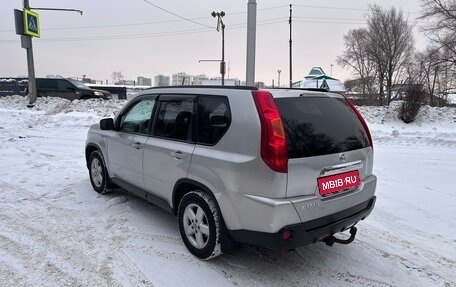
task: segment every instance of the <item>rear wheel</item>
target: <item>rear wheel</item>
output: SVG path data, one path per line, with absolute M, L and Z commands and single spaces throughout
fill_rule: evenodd
M 222 243 L 221 239 L 225 232 L 222 228 L 222 218 L 213 199 L 206 193 L 199 191 L 193 191 L 184 195 L 179 205 L 178 212 L 179 229 L 183 240 L 188 250 L 194 255 L 202 259 L 210 259 L 218 256 L 222 254 Z
M 107 171 L 104 162 L 103 158 L 100 152 L 98 150 L 92 152 L 89 158 L 88 167 L 89 165 L 89 173 L 90 179 L 93 189 L 99 193 L 106 193 L 108 190 L 108 182 Z

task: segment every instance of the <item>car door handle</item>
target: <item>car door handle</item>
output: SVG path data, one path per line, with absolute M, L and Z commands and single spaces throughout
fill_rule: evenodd
M 185 154 L 184 154 L 180 151 L 174 151 L 176 152 L 171 152 L 170 155 L 176 159 L 181 159 L 185 158 Z
M 134 148 L 139 150 L 140 149 L 143 147 L 140 143 L 135 143 L 131 144 L 132 148 L 133 146 Z

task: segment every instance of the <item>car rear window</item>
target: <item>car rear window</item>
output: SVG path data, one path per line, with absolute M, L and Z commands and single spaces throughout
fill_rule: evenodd
M 281 115 L 287 139 L 288 151 L 289 158 L 298 158 L 316 156 L 349 151 L 364 148 L 369 146 L 369 141 L 363 126 L 355 113 L 349 105 L 343 98 L 322 97 L 303 97 L 283 98 L 276 98 L 275 101 Z

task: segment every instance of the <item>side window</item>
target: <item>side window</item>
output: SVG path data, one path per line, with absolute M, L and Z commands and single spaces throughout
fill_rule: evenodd
M 120 131 L 131 133 L 141 134 L 148 135 L 151 118 L 152 113 L 155 101 L 154 99 L 145 99 L 138 102 L 125 114 L 121 116 Z
M 57 80 L 53 79 L 38 79 L 37 82 L 37 87 L 38 89 L 53 90 L 57 90 L 58 87 Z
M 156 136 L 173 139 L 188 141 L 192 141 L 192 132 L 193 118 L 194 104 L 193 99 L 182 99 L 184 100 L 161 101 L 160 106 L 157 112 L 157 116 L 155 121 L 154 134 Z
M 0 92 L 7 92 L 16 93 L 18 89 L 17 88 L 17 83 L 15 80 L 7 81 L 9 80 L 4 81 L 0 80 Z
M 215 145 L 222 137 L 228 129 L 231 122 L 231 114 L 227 97 L 221 96 L 199 96 L 198 105 L 198 143 L 209 145 Z
M 74 90 L 74 86 L 69 82 L 65 80 L 58 80 L 58 89 L 64 91 L 69 91 L 68 87 L 69 88 Z

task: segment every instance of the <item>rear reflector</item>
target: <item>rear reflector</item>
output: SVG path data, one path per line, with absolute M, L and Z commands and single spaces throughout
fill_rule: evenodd
M 286 241 L 287 241 L 293 237 L 293 232 L 289 230 L 284 230 L 281 234 L 282 239 Z
M 286 138 L 281 117 L 272 95 L 268 91 L 252 91 L 253 98 L 257 108 L 261 124 L 261 156 L 266 165 L 276 172 L 286 173 L 288 164 L 288 155 Z

